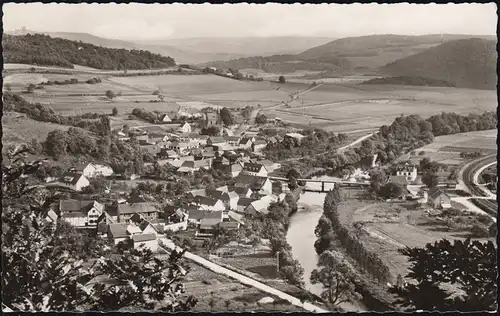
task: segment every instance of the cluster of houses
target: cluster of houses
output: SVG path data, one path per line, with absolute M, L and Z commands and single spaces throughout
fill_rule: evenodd
M 446 188 L 451 189 L 456 188 L 456 182 L 447 180 L 446 176 L 439 176 L 439 184 L 432 188 L 428 188 L 422 184 L 420 176 L 418 174 L 418 170 L 417 166 L 409 163 L 405 163 L 396 166 L 395 170 L 395 174 L 389 176 L 387 181 L 390 182 L 396 183 L 402 186 L 404 190 L 403 199 L 408 197 L 411 199 L 418 200 L 419 203 L 428 205 L 435 209 L 446 209 L 451 208 L 451 198 L 446 192 Z

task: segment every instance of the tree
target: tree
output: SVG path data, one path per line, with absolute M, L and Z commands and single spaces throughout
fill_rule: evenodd
M 220 118 L 225 126 L 230 126 L 235 124 L 235 119 L 232 113 L 228 108 L 225 107 L 220 110 Z
M 169 312 L 190 310 L 197 301 L 192 297 L 179 299 L 183 292 L 182 280 L 189 270 L 183 266 L 181 259 L 183 253 L 173 251 L 168 261 L 157 260 L 149 250 L 135 250 L 123 251 L 113 258 L 97 258 L 105 248 L 93 245 L 87 241 L 80 241 L 76 232 L 71 226 L 52 222 L 46 218 L 51 204 L 58 202 L 61 194 L 47 189 L 42 186 L 29 186 L 29 179 L 43 163 L 43 161 L 26 162 L 21 155 L 28 150 L 18 145 L 14 150 L 7 152 L 7 161 L 2 161 L 2 195 L 3 199 L 2 224 L 2 305 L 16 312 L 55 311 L 82 311 L 86 310 L 109 311 L 131 306 L 140 308 L 157 309 Z M 92 286 L 90 282 L 98 276 L 112 281 L 114 285 L 99 283 Z M 89 266 L 83 267 L 82 255 L 92 256 Z
M 360 296 L 355 290 L 354 283 L 355 275 L 351 267 L 342 256 L 338 252 L 327 250 L 320 255 L 318 262 L 318 268 L 312 271 L 311 276 L 311 284 L 322 284 L 324 290 L 321 294 L 321 297 L 327 301 L 330 305 L 336 306 L 342 303 L 351 301 L 360 298 Z
M 27 93 L 33 93 L 36 88 L 36 85 L 32 83 L 30 83 L 27 87 Z
M 110 90 L 107 90 L 105 94 L 106 96 L 109 100 L 113 100 L 116 96 L 116 93 Z
M 4 87 L 6 91 L 11 91 L 11 85 L 7 83 L 3 85 L 5 86 Z
M 404 193 L 403 187 L 400 184 L 392 182 L 390 182 L 380 187 L 378 193 L 382 198 L 387 199 L 392 199 L 401 197 Z
M 436 173 L 429 171 L 427 171 L 423 173 L 421 180 L 428 188 L 432 188 L 438 185 L 439 181 L 437 180 L 439 179 Z
M 53 157 L 60 157 L 65 155 L 68 144 L 68 137 L 67 133 L 61 130 L 55 130 L 48 133 L 45 143 L 44 143 L 47 153 Z
M 113 107 L 112 112 L 112 116 L 117 116 L 118 114 L 118 109 L 115 107 Z
M 267 118 L 264 114 L 260 114 L 259 112 L 255 118 L 255 123 L 261 125 L 266 124 L 267 122 Z
M 492 311 L 497 309 L 497 250 L 492 241 L 484 242 L 475 240 L 471 242 L 470 238 L 464 241 L 455 239 L 452 243 L 445 239 L 428 244 L 423 248 L 406 248 L 399 251 L 407 256 L 411 264 L 410 271 L 406 277 L 415 280 L 401 288 L 395 287 L 390 289 L 391 293 L 398 295 L 397 303 L 409 311 L 421 310 L 428 311 L 458 311 L 463 312 Z M 452 286 L 453 290 L 449 290 L 449 286 L 442 288 L 446 284 Z
M 279 83 L 283 84 L 287 81 L 286 80 L 284 76 L 279 76 L 279 80 L 278 78 Z

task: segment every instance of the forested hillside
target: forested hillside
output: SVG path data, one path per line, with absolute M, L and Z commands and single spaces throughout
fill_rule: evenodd
M 150 51 L 138 50 L 112 49 L 81 42 L 78 42 L 39 34 L 19 36 L 4 35 L 2 43 L 3 45 L 4 63 L 13 63 L 30 64 L 42 66 L 53 66 L 69 68 L 74 68 L 73 64 L 100 69 L 112 70 L 137 69 L 149 69 L 166 68 L 175 66 L 175 62 L 173 58 L 151 53 Z
M 497 81 L 496 66 L 497 60 L 496 45 L 496 41 L 477 38 L 472 38 L 447 42 L 438 46 L 430 48 L 424 52 L 395 61 L 381 68 L 384 73 L 399 76 L 406 76 L 421 77 L 447 81 L 454 84 L 458 87 L 485 89 L 495 89 Z
M 455 85 L 451 83 L 444 80 L 439 80 L 419 77 L 400 76 L 396 77 L 390 77 L 376 78 L 365 81 L 360 84 L 380 84 L 401 85 L 425 86 L 448 87 L 454 87 Z

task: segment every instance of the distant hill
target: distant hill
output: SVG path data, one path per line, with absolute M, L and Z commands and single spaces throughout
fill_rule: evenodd
M 479 38 L 471 38 L 447 42 L 438 46 L 430 48 L 420 53 L 390 63 L 380 69 L 382 73 L 389 74 L 393 76 L 405 76 L 422 77 L 440 80 L 444 80 L 452 83 L 459 87 L 483 89 L 495 89 L 497 82 L 496 66 L 497 64 L 496 41 Z
M 401 85 L 424 86 L 449 87 L 454 87 L 454 84 L 443 80 L 439 80 L 427 78 L 417 77 L 400 76 L 398 77 L 390 77 L 376 78 L 365 81 L 359 84 L 380 84 Z
M 175 66 L 175 62 L 173 58 L 152 53 L 148 51 L 117 49 L 110 48 L 59 38 L 53 38 L 49 36 L 40 34 L 15 36 L 4 34 L 2 43 L 3 49 L 4 63 L 10 63 L 33 64 L 43 66 L 55 66 L 69 68 L 73 68 L 75 64 L 100 69 L 116 70 L 127 69 L 139 69 L 166 68 Z
M 393 61 L 419 53 L 427 49 L 449 41 L 477 37 L 469 35 L 446 34 L 414 36 L 400 35 L 374 35 L 343 38 L 309 49 L 296 56 L 300 59 L 311 60 L 327 60 L 330 58 L 345 58 L 349 60 L 354 69 L 370 69 L 378 68 Z M 487 39 L 496 40 L 496 36 L 482 36 Z
M 160 41 L 134 41 L 138 43 L 157 45 L 161 43 L 174 46 L 184 50 L 200 53 L 215 54 L 229 54 L 240 55 L 240 57 L 261 56 L 292 54 L 296 54 L 315 46 L 321 45 L 334 39 L 330 37 L 312 37 L 290 36 L 274 36 L 272 37 L 248 37 L 236 38 L 220 37 L 171 39 L 167 39 Z
M 284 73 L 299 70 L 317 70 L 334 71 L 338 74 L 349 73 L 370 73 L 389 63 L 405 57 L 417 54 L 431 47 L 438 46 L 443 42 L 474 37 L 469 35 L 431 35 L 417 36 L 395 35 L 371 35 L 369 36 L 353 37 L 338 39 L 309 49 L 298 54 L 276 55 L 265 57 L 255 57 L 241 58 L 236 60 L 212 62 L 205 64 L 213 67 L 242 69 L 249 68 L 259 69 L 270 72 Z M 495 36 L 482 36 L 488 39 L 495 39 Z

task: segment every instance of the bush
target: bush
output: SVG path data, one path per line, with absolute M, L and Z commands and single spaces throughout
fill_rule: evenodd
M 424 156 L 425 155 L 425 151 L 420 151 L 419 154 L 419 156 Z
M 490 236 L 488 229 L 484 226 L 476 224 L 472 226 L 471 231 L 471 237 L 478 238 L 486 238 Z

